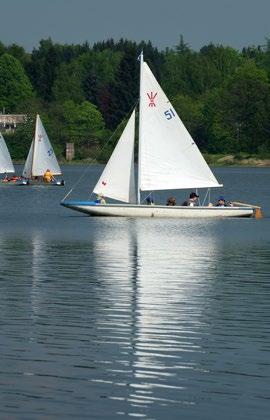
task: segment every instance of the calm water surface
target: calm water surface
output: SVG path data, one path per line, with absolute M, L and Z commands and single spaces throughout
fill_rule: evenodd
M 66 187 L 0 187 L 0 314 L 1 318 L 0 359 L 0 417 L 4 419 L 110 419 L 132 417 L 151 419 L 267 419 L 270 407 L 270 197 L 269 190 L 270 168 L 220 168 L 215 170 L 216 177 L 227 186 L 222 192 L 229 198 L 263 205 L 265 216 L 263 220 L 246 219 L 222 220 L 180 220 L 91 218 L 58 206 L 59 202 L 84 170 L 81 166 L 65 167 Z M 102 168 L 93 166 L 70 198 L 87 198 Z M 212 193 L 213 201 L 221 192 L 217 190 Z M 183 194 L 176 193 L 179 202 L 184 198 Z M 165 201 L 166 196 L 160 194 L 159 199 Z

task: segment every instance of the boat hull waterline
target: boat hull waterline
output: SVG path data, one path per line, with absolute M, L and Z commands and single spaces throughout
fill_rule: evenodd
M 29 185 L 29 181 L 27 180 L 20 180 L 10 181 L 6 181 L 2 180 L 1 183 L 2 186 L 24 186 Z
M 64 186 L 64 180 L 59 181 L 55 181 L 48 183 L 35 181 L 29 180 L 17 180 L 15 181 L 11 181 L 7 182 L 5 181 L 1 181 L 1 185 L 10 186 L 52 186 Z
M 217 218 L 240 217 L 253 217 L 254 213 L 254 209 L 251 207 L 208 207 L 204 206 L 198 207 L 174 206 L 149 205 L 115 204 L 98 204 L 94 202 L 72 201 L 63 201 L 60 205 L 92 216 L 115 217 L 139 217 L 178 218 Z
M 29 185 L 36 186 L 63 186 L 65 185 L 64 180 L 57 180 L 50 182 L 37 181 L 33 180 L 29 180 Z

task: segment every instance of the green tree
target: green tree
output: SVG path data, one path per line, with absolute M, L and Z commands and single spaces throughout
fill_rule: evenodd
M 270 92 L 268 79 L 265 71 L 258 68 L 253 60 L 248 60 L 242 66 L 238 68 L 234 75 L 228 78 L 223 88 L 213 94 L 208 96 L 208 102 L 206 99 L 204 111 L 211 123 L 208 127 L 208 133 L 211 140 L 210 147 L 214 152 L 232 152 L 245 151 L 250 153 L 254 153 L 258 152 L 259 148 L 266 144 L 268 135 L 270 131 L 269 116 L 270 108 L 269 98 Z
M 98 106 L 99 109 L 102 113 L 107 123 L 110 123 L 110 112 L 114 98 L 113 97 L 113 86 L 115 85 L 120 64 L 122 57 L 122 53 L 106 49 L 101 51 L 95 51 L 89 55 L 89 53 L 83 57 L 85 69 L 85 76 L 83 82 L 83 86 L 86 99 Z
M 72 61 L 71 63 L 62 63 L 59 67 L 56 73 L 56 78 L 53 85 L 52 90 L 53 96 L 56 101 L 62 103 L 68 100 L 72 100 L 76 103 L 82 102 L 85 98 L 83 87 L 83 81 L 85 77 L 86 71 L 81 59 L 77 59 Z
M 62 139 L 65 141 L 75 142 L 76 147 L 77 156 L 88 155 L 99 147 L 99 145 L 106 133 L 104 121 L 102 115 L 95 105 L 87 101 L 82 102 L 81 104 L 77 104 L 70 100 L 63 103 L 62 122 Z
M 0 40 L 0 56 L 6 52 L 6 48 L 2 42 Z
M 181 41 L 177 52 L 170 50 L 165 54 L 165 61 L 162 73 L 162 83 L 167 93 L 173 96 L 179 93 L 193 97 L 203 94 L 207 91 L 222 85 L 228 76 L 232 74 L 242 63 L 242 57 L 238 52 L 229 47 L 217 46 L 211 44 L 202 48 L 199 53 L 193 51 L 185 46 L 186 44 Z
M 31 55 L 25 51 L 23 47 L 15 43 L 13 43 L 7 47 L 6 52 L 11 55 L 15 58 L 20 61 L 24 68 L 29 64 L 31 59 Z
M 50 38 L 40 41 L 39 49 L 34 49 L 32 53 L 31 61 L 28 67 L 28 73 L 34 87 L 41 98 L 46 101 L 50 101 L 53 100 L 53 94 L 52 89 L 56 78 L 59 73 L 58 70 L 59 66 L 63 63 L 69 63 L 77 58 L 81 55 L 89 51 L 89 46 L 86 42 L 82 46 L 78 45 L 68 45 L 54 44 Z
M 184 39 L 183 35 L 181 33 L 179 42 L 175 47 L 175 49 L 178 54 L 183 54 L 190 53 L 191 51 L 189 46 L 188 43 L 185 42 Z
M 138 61 L 139 49 L 136 43 L 121 39 L 118 44 L 118 49 L 122 52 L 122 56 L 117 73 L 115 83 L 111 86 L 112 98 L 108 112 L 109 115 L 108 124 L 110 128 L 115 128 L 126 116 L 130 112 L 132 107 L 135 106 L 139 93 L 139 63 Z
M 0 108 L 5 108 L 7 112 L 15 112 L 28 100 L 33 97 L 33 92 L 31 84 L 21 64 L 17 59 L 6 53 L 0 57 Z
M 161 83 L 163 88 L 169 97 L 174 96 L 179 93 L 190 96 L 194 93 L 190 85 L 190 77 L 193 60 L 193 53 L 191 52 L 184 54 L 176 54 L 176 51 L 168 50 L 164 57 L 164 64 L 162 68 Z
M 172 99 L 172 103 L 174 107 L 184 124 L 187 129 L 196 142 L 199 147 L 203 148 L 207 147 L 204 141 L 203 130 L 203 125 L 204 121 L 202 109 L 202 104 L 199 100 L 195 100 L 187 96 L 179 94 Z
M 20 160 L 25 161 L 34 135 L 35 125 L 35 116 L 28 116 L 25 123 L 19 124 L 15 131 L 13 132 L 6 133 L 5 136 L 12 159 Z

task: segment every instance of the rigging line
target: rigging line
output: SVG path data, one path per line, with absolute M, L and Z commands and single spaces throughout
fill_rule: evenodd
M 79 177 L 78 181 L 73 184 L 71 188 L 61 201 L 61 202 L 65 201 L 65 200 L 77 186 L 86 175 L 90 168 L 90 165 L 87 165 L 84 171 L 80 177 Z M 107 141 L 106 140 L 102 147 L 96 154 L 96 156 L 94 156 L 94 160 L 95 159 L 101 154 L 104 149 L 109 143 L 113 137 L 123 124 L 124 119 L 118 126 L 117 126 L 115 130 L 111 135 Z M 131 111 L 136 107 L 139 102 L 139 98 L 138 98 L 129 110 L 126 115 L 126 116 L 131 114 Z M 90 198 L 92 194 L 91 192 L 90 196 Z

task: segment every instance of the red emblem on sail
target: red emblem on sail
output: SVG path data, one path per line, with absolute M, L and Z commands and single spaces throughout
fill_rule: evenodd
M 156 107 L 156 105 L 154 101 L 157 95 L 157 91 L 156 93 L 150 92 L 151 93 L 147 93 L 147 95 L 150 101 L 148 106 L 151 107 Z
M 106 186 L 107 183 L 104 181 L 102 181 L 102 185 Z

